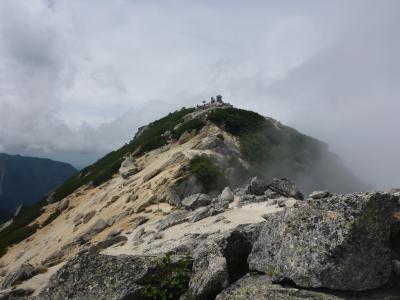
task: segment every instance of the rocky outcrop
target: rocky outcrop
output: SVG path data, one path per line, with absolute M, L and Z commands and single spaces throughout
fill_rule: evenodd
M 205 194 L 194 194 L 183 199 L 181 203 L 181 204 L 185 209 L 192 210 L 197 209 L 197 208 L 209 205 L 211 203 L 211 199 L 209 195 Z
M 134 299 L 139 299 L 141 286 L 140 282 L 155 266 L 158 260 L 158 257 L 130 256 L 123 255 L 116 257 L 117 256 L 98 255 L 87 253 L 78 256 L 70 261 L 55 274 L 50 280 L 49 284 L 39 295 L 35 300 L 61 300 L 66 299 L 77 300 L 86 299 L 111 300 Z
M 267 219 L 249 258 L 249 265 L 251 270 L 258 271 L 271 275 L 275 282 L 281 282 L 290 281 L 301 287 L 310 288 L 326 288 L 340 290 L 360 291 L 379 287 L 387 283 L 391 274 L 391 251 L 388 247 L 393 206 L 397 198 L 390 194 L 374 193 L 335 195 L 328 198 L 314 200 L 301 203 L 297 208 L 270 215 Z
M 247 192 L 248 194 L 257 195 L 263 195 L 268 186 L 267 185 L 263 180 L 257 177 L 253 177 L 251 181 L 247 188 Z
M 287 285 L 274 284 L 268 276 L 254 274 L 252 275 L 248 274 L 236 282 L 220 293 L 215 300 L 268 300 L 266 299 L 280 300 L 335 300 L 396 300 L 400 299 L 400 291 L 395 288 L 385 288 L 372 291 L 362 292 L 357 293 L 353 292 L 348 293 L 326 290 L 322 291 L 314 290 L 301 289 L 295 286 L 286 284 Z
M 180 224 L 187 221 L 189 216 L 190 212 L 189 212 L 185 210 L 179 210 L 174 212 L 162 219 L 161 219 L 157 225 L 157 229 L 161 231 L 173 226 Z
M 216 300 L 247 300 L 251 299 L 258 300 L 264 299 L 285 300 L 289 299 L 292 300 L 340 300 L 345 298 L 337 297 L 334 295 L 329 295 L 314 291 L 303 290 L 293 287 L 287 287 L 277 284 L 273 284 L 270 278 L 265 275 L 247 275 L 236 282 L 216 297 Z
M 96 235 L 103 230 L 108 227 L 108 224 L 103 219 L 99 219 L 90 227 L 88 231 L 83 234 L 80 239 L 81 244 L 82 243 L 85 243 L 89 241 Z
M 214 299 L 219 292 L 233 282 L 248 272 L 248 267 L 246 262 L 246 258 L 249 254 L 252 248 L 254 242 L 259 231 L 259 225 L 243 225 L 231 231 L 210 237 L 200 244 L 193 252 L 193 273 L 189 285 L 189 291 L 194 299 Z
M 194 194 L 202 193 L 203 191 L 203 187 L 202 185 L 196 177 L 191 175 L 184 179 L 179 181 L 176 185 L 172 187 L 172 191 L 181 199 Z
M 5 278 L 3 281 L 2 286 L 3 290 L 11 287 L 33 277 L 34 276 L 38 273 L 36 268 L 33 266 L 29 264 L 24 264 L 15 270 L 11 271 Z
M 281 195 L 285 197 L 290 197 L 301 200 L 303 199 L 303 196 L 296 185 L 292 180 L 285 178 L 275 178 L 269 183 L 268 188 L 271 190 L 276 192 Z
M 219 196 L 219 198 L 221 201 L 231 203 L 234 199 L 234 195 L 232 191 L 229 187 L 225 187 Z
M 309 195 L 310 200 L 311 199 L 320 199 L 325 198 L 331 196 L 331 194 L 327 191 L 315 191 L 313 192 Z

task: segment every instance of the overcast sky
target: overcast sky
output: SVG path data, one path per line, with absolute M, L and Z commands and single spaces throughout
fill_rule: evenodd
M 354 173 L 364 180 L 381 187 L 400 186 L 400 140 L 399 127 L 400 103 L 400 1 L 371 0 L 317 1 L 213 1 L 203 0 L 199 1 L 67 0 L 0 0 L 0 152 L 28 154 L 64 160 L 79 166 L 84 165 L 131 139 L 138 127 L 182 106 L 191 106 L 218 93 L 235 105 L 270 116 L 328 143 L 332 151 L 338 154 Z

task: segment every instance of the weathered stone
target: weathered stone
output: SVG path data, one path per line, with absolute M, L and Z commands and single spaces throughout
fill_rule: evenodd
M 309 198 L 314 199 L 320 199 L 325 198 L 330 196 L 332 195 L 328 192 L 330 191 L 316 191 L 312 192 L 309 196 Z
M 89 251 L 93 253 L 98 253 L 102 250 L 110 247 L 114 245 L 120 243 L 125 242 L 127 241 L 127 237 L 119 235 L 116 235 L 112 236 L 108 236 L 107 239 L 103 240 L 104 241 L 99 242 L 90 248 Z
M 267 185 L 263 180 L 258 178 L 259 177 L 253 177 L 251 181 L 247 188 L 247 192 L 248 194 L 257 195 L 263 195 L 268 186 Z
M 143 178 L 143 182 L 146 182 L 153 178 L 159 174 L 163 171 L 161 168 L 159 168 L 152 170 L 150 173 L 146 174 Z
M 193 270 L 189 285 L 189 291 L 194 299 L 214 299 L 217 294 L 223 289 L 227 287 L 230 283 L 235 281 L 248 272 L 248 268 L 246 258 L 250 252 L 253 244 L 259 232 L 259 225 L 242 225 L 228 232 L 222 233 L 206 239 L 197 246 L 193 253 Z
M 28 298 L 26 298 L 34 293 L 34 290 L 29 288 L 24 289 L 20 288 L 16 288 L 10 290 L 0 291 L 0 300 L 19 300 L 24 299 L 28 300 Z
M 179 143 L 180 145 L 185 143 L 192 139 L 197 133 L 197 131 L 195 130 L 193 130 L 189 132 L 187 131 L 185 131 L 180 137 L 178 141 L 178 145 Z
M 179 206 L 181 201 L 180 197 L 176 191 L 172 190 L 170 190 L 167 194 L 166 201 L 171 205 L 175 206 Z
M 269 199 L 276 199 L 280 197 L 281 195 L 278 193 L 268 188 L 265 192 L 264 195 L 265 196 Z
M 286 205 L 286 199 L 281 199 L 277 201 L 278 208 L 279 207 L 285 207 Z
M 63 211 L 68 208 L 69 204 L 69 200 L 67 199 L 65 199 L 61 201 L 59 208 L 62 212 Z
M 88 253 L 79 255 L 70 261 L 55 274 L 51 278 L 48 285 L 39 295 L 36 300 L 56 300 L 67 299 L 76 300 L 87 299 L 110 300 L 135 299 L 139 299 L 141 286 L 140 281 L 153 270 L 159 258 L 142 256 L 144 257 L 122 255 L 118 256 L 98 255 Z
M 4 289 L 9 288 L 22 282 L 29 279 L 38 274 L 37 269 L 33 266 L 29 264 L 25 264 L 23 265 L 22 265 L 18 268 L 10 272 L 4 279 L 2 284 L 2 288 Z
M 229 187 L 225 187 L 224 189 L 219 196 L 219 197 L 222 201 L 230 203 L 231 202 L 234 200 L 234 196 L 232 191 Z
M 400 300 L 400 291 L 397 287 L 391 288 L 385 287 L 380 289 L 362 292 L 343 292 L 328 290 L 317 290 L 301 289 L 295 286 L 287 284 L 283 285 L 272 283 L 268 275 L 248 274 L 231 285 L 220 293 L 215 300 L 289 300 L 362 300 Z
M 303 199 L 303 195 L 302 194 L 299 190 L 294 182 L 286 178 L 275 178 L 269 183 L 268 188 L 276 192 L 285 197 L 290 197 L 301 200 Z
M 82 219 L 83 218 L 83 214 L 82 213 L 78 213 L 78 215 L 77 213 L 73 220 L 74 223 L 76 223 Z
M 120 229 L 114 229 L 108 233 L 108 237 L 113 237 L 119 235 L 122 231 L 122 229 L 118 228 Z
M 205 194 L 194 194 L 183 199 L 181 203 L 182 206 L 187 209 L 193 210 L 198 208 L 201 207 L 209 205 L 211 203 L 211 199 L 209 195 Z
M 141 225 L 147 222 L 150 219 L 147 216 L 141 215 L 137 217 L 130 222 L 131 224 L 131 229 L 133 230 L 140 226 Z
M 85 243 L 91 240 L 92 238 L 93 237 L 103 230 L 108 227 L 108 224 L 103 219 L 99 219 L 91 226 L 89 230 L 84 233 L 80 238 L 81 243 Z
M 135 159 L 131 156 L 130 156 L 126 158 L 125 159 L 121 164 L 119 171 L 121 175 L 124 179 L 128 179 L 129 177 L 134 175 L 141 171 L 142 167 L 141 169 L 137 164 L 136 166 Z
M 261 299 L 285 300 L 289 299 L 292 300 L 343 300 L 344 298 L 333 295 L 324 294 L 316 291 L 303 290 L 293 287 L 287 287 L 272 283 L 270 278 L 265 275 L 247 275 L 242 278 L 224 290 L 216 298 L 216 300 L 263 300 Z
M 242 195 L 244 196 L 240 196 L 239 200 L 239 204 L 242 205 L 244 205 L 252 203 L 256 203 L 265 202 L 269 200 L 269 198 L 268 197 L 263 195 L 264 196 L 246 195 Z
M 216 136 L 211 136 L 213 137 L 206 137 L 204 138 L 195 145 L 194 145 L 193 149 L 204 150 L 206 150 L 213 149 L 215 152 L 217 148 L 223 148 L 224 144 L 224 142 L 220 137 Z
M 97 211 L 91 211 L 87 213 L 86 213 L 83 218 L 83 223 L 87 224 L 85 223 L 87 223 L 95 216 L 96 212 Z
M 322 199 L 317 199 L 313 201 L 301 202 L 298 208 L 270 215 L 267 219 L 249 258 L 250 269 L 273 275 L 274 282 L 292 281 L 298 286 L 309 288 L 325 287 L 331 289 L 357 291 L 376 288 L 382 286 L 388 281 L 391 271 L 391 250 L 387 247 L 390 231 L 391 215 L 395 197 L 389 194 L 373 193 L 359 193 L 346 195 L 336 195 Z
M 207 206 L 205 207 L 201 207 L 195 210 L 191 215 L 188 220 L 189 222 L 193 223 L 201 220 L 210 216 L 211 216 L 211 210 L 210 212 L 211 206 Z
M 171 158 L 166 161 L 161 167 L 162 170 L 164 170 L 173 165 L 182 162 L 185 158 L 185 154 L 181 152 L 176 152 L 178 153 L 173 154 Z
M 189 212 L 185 210 L 179 210 L 172 213 L 159 221 L 157 225 L 157 228 L 159 231 L 164 230 L 168 228 L 182 223 L 187 221 L 189 216 L 190 212 Z
M 135 234 L 132 239 L 134 241 L 136 241 L 140 239 L 144 233 L 144 231 L 145 231 L 143 227 L 141 228 L 139 228 Z

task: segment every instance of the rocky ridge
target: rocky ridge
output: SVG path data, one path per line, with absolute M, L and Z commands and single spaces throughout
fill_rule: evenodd
M 0 299 L 143 299 L 141 291 L 157 268 L 157 263 L 164 254 L 171 251 L 175 263 L 182 257 L 191 257 L 191 272 L 187 292 L 181 299 L 399 299 L 400 233 L 400 207 L 398 191 L 341 194 L 325 191 L 315 191 L 305 198 L 293 180 L 281 177 L 266 179 L 250 176 L 250 162 L 243 158 L 239 138 L 207 120 L 207 115 L 214 110 L 231 107 L 201 107 L 184 117 L 184 123 L 177 125 L 174 132 L 189 121 L 201 119 L 205 122 L 201 128 L 184 131 L 175 141 L 171 132 L 162 133 L 170 140 L 167 144 L 137 156 L 133 153 L 126 155 L 117 174 L 99 186 L 85 185 L 58 202 L 48 204 L 41 215 L 32 222 L 40 227 L 33 235 L 11 247 L 0 260 Z M 206 186 L 198 170 L 199 166 L 214 174 L 213 182 Z M 138 137 L 149 128 L 145 126 L 138 133 Z M 215 184 L 222 174 L 224 179 Z

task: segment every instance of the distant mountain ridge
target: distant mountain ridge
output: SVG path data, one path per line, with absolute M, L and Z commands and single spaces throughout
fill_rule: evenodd
M 51 160 L 43 158 L 25 157 L 18 155 L 11 155 L 2 153 L 0 156 L 0 220 L 4 219 L 6 214 L 10 216 L 20 204 L 31 205 L 37 201 L 46 194 L 60 185 L 68 178 L 76 174 L 77 170 L 72 166 L 66 163 Z

